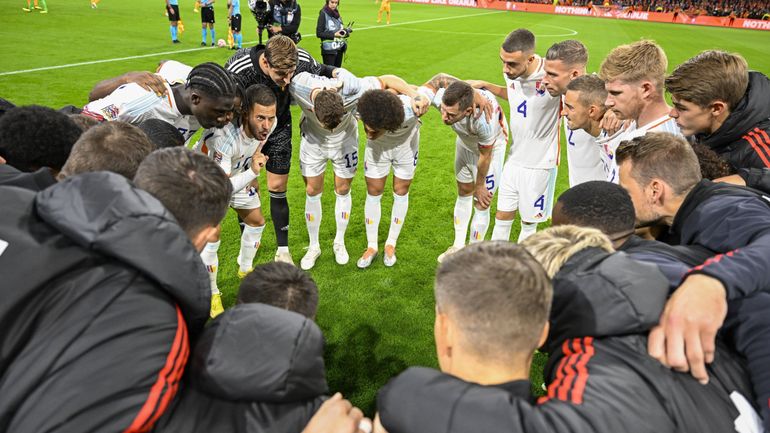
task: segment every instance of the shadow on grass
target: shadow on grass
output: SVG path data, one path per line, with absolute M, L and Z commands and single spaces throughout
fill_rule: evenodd
M 331 393 L 339 391 L 355 405 L 359 407 L 367 416 L 373 417 L 376 410 L 376 391 L 391 378 L 407 368 L 407 362 L 391 354 L 380 358 L 377 354 L 388 350 L 378 350 L 382 337 L 371 325 L 366 324 L 357 327 L 346 337 L 344 342 L 328 344 L 326 348 L 326 358 L 327 378 Z

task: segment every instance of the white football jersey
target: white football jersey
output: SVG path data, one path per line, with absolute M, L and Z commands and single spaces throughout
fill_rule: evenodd
M 601 155 L 601 149 L 597 142 L 596 138 L 592 136 L 587 132 L 581 129 L 572 130 L 568 128 L 566 116 L 564 118 L 564 129 L 566 138 L 569 176 L 569 181 L 570 187 L 589 181 L 596 180 L 606 180 L 606 176 Z
M 617 163 L 615 157 L 615 153 L 619 145 L 623 139 L 624 130 L 620 130 L 611 136 L 607 135 L 606 131 L 602 131 L 599 137 L 595 139 L 600 151 L 600 155 L 602 163 L 602 167 L 607 181 L 617 184 L 619 183 L 619 172 Z
M 666 132 L 681 136 L 681 132 L 677 124 L 675 119 L 666 114 L 666 115 L 654 120 L 643 126 L 639 127 L 635 120 L 625 131 L 623 140 L 628 140 L 645 135 L 648 132 Z
M 250 168 L 251 159 L 253 154 L 262 148 L 267 140 L 261 141 L 247 136 L 243 127 L 230 123 L 222 128 L 211 128 L 204 131 L 198 146 L 207 153 L 223 170 L 231 179 L 233 186 L 233 192 L 237 192 L 242 189 L 257 176 Z M 275 130 L 276 122 L 271 131 Z
M 326 147 L 338 147 L 350 134 L 357 134 L 358 128 L 355 112 L 358 100 L 365 91 L 373 89 L 381 89 L 382 85 L 378 77 L 368 77 L 358 78 L 359 84 L 359 90 L 356 94 L 346 96 L 341 93 L 345 113 L 341 122 L 333 131 L 323 128 L 313 111 L 314 107 L 311 97 L 314 90 L 328 88 L 339 88 L 341 83 L 339 80 L 318 76 L 305 71 L 294 76 L 289 87 L 290 94 L 302 111 L 300 126 L 301 133 L 308 142 Z
M 167 84 L 167 93 L 161 96 L 143 88 L 139 84 L 129 83 L 119 87 L 109 95 L 104 98 L 90 102 L 84 108 L 82 113 L 103 121 L 122 121 L 136 125 L 147 119 L 159 119 L 167 122 L 175 126 L 183 136 L 186 142 L 201 127 L 194 115 L 184 115 L 179 112 L 171 87 Z
M 419 118 L 412 109 L 412 99 L 405 95 L 399 95 L 398 97 L 403 104 L 405 117 L 399 129 L 392 131 L 387 131 L 375 140 L 368 140 L 368 144 L 372 146 L 378 146 L 384 148 L 390 148 L 407 143 L 412 135 L 415 129 L 419 129 L 421 122 Z
M 193 68 L 190 66 L 174 60 L 168 60 L 158 67 L 156 73 L 162 77 L 167 82 L 172 85 L 175 84 L 185 84 L 189 75 Z
M 492 106 L 493 110 L 493 114 L 492 119 L 488 121 L 483 113 L 477 118 L 473 115 L 468 116 L 458 121 L 451 125 L 457 136 L 460 142 L 464 147 L 475 155 L 480 155 L 479 148 L 502 145 L 506 146 L 508 132 L 504 115 L 494 95 L 490 92 L 486 90 L 478 90 L 484 98 L 486 98 Z M 420 92 L 431 99 L 434 106 L 440 108 L 445 89 L 440 89 L 434 94 L 427 88 L 421 87 Z
M 554 97 L 549 94 L 541 81 L 545 75 L 544 66 L 544 59 L 536 55 L 537 70 L 526 78 L 522 77 L 512 80 L 504 75 L 510 108 L 510 120 L 511 144 L 509 157 L 514 164 L 529 168 L 551 169 L 557 166 L 559 161 L 559 119 L 561 108 L 561 97 Z

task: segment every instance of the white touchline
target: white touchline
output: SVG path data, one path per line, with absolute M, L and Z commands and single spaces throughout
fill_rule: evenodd
M 141 55 L 123 57 L 90 61 L 61 65 L 50 66 L 13 71 L 0 72 L 0 76 L 14 75 L 42 71 L 60 69 L 106 63 L 160 56 L 199 51 L 203 50 L 216 49 L 216 47 L 200 47 L 196 48 L 160 52 Z M 361 31 L 375 29 L 385 29 L 396 26 L 422 23 L 446 20 L 459 19 L 493 14 L 504 13 L 509 11 L 494 11 L 468 15 L 455 16 L 420 20 L 392 24 L 384 26 L 375 26 L 358 28 L 354 31 Z M 255 44 L 258 41 L 249 41 L 243 45 Z M 313 36 L 304 39 L 314 39 L 317 37 Z

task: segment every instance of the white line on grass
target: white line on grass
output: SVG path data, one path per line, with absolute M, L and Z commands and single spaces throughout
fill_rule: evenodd
M 212 49 L 215 47 L 201 47 L 196 48 L 168 51 L 139 55 L 90 61 L 61 65 L 43 67 L 13 71 L 0 72 L 0 76 L 21 74 L 35 72 L 68 68 L 104 63 L 109 63 L 151 57 L 167 55 Z M 405 25 L 456 19 L 459 19 L 508 12 L 506 11 L 494 11 L 482 13 L 429 19 L 412 21 L 387 25 L 373 26 L 354 29 L 360 31 L 375 29 L 386 29 L 392 27 Z M 246 45 L 254 44 L 258 41 L 249 41 Z M 305 39 L 314 39 L 314 36 Z

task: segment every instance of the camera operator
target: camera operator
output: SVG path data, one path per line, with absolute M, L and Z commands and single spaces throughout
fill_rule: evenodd
M 344 27 L 338 8 L 339 4 L 339 0 L 326 0 L 326 4 L 320 11 L 316 29 L 316 35 L 321 41 L 321 51 L 324 64 L 337 67 L 341 67 L 343 56 L 347 48 L 347 44 L 346 40 L 350 35 L 352 29 Z
M 295 43 L 299 43 L 301 36 L 298 30 L 301 22 L 301 9 L 296 0 L 271 0 L 270 3 L 272 14 L 272 25 L 268 26 L 267 29 L 269 38 L 278 34 L 282 34 L 292 39 Z

